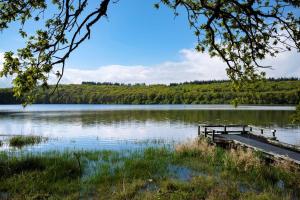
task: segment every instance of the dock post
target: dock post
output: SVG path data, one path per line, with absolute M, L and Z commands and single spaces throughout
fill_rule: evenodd
M 200 130 L 200 125 L 198 125 L 198 135 L 199 137 L 201 133 Z
M 243 129 L 242 134 L 245 134 L 245 125 L 243 125 Z
M 272 134 L 274 139 L 276 139 L 275 132 L 276 134 L 276 130 L 272 130 Z
M 213 130 L 212 133 L 212 140 L 214 143 L 215 131 L 216 130 Z
M 263 134 L 263 129 L 261 129 L 261 134 Z
M 251 126 L 249 130 L 251 133 L 253 129 L 252 128 Z
M 224 134 L 227 134 L 227 126 L 225 124 L 224 129 Z
M 206 138 L 207 136 L 207 127 L 204 128 L 204 134 Z

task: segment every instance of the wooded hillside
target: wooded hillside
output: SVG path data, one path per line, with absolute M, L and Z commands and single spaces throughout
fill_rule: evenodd
M 232 91 L 231 83 L 227 81 L 203 81 L 205 82 L 198 81 L 178 84 L 162 85 L 149 85 L 141 84 L 129 85 L 114 83 L 102 83 L 86 82 L 80 85 L 70 84 L 72 85 L 61 85 L 58 91 L 51 96 L 50 91 L 45 91 L 41 90 L 37 91 L 37 99 L 35 103 L 72 104 L 226 104 L 231 103 L 234 98 L 239 98 L 241 103 L 246 104 L 298 104 L 300 95 L 300 81 L 296 79 L 270 79 L 258 87 L 256 93 L 247 91 L 236 92 Z M 13 97 L 12 89 L 0 89 L 0 104 L 15 104 L 21 102 Z

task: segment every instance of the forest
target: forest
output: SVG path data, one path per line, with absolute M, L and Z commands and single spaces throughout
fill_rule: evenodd
M 271 78 L 260 83 L 256 83 L 251 90 L 242 89 L 237 92 L 233 90 L 232 83 L 226 80 L 214 81 L 197 81 L 181 83 L 172 83 L 168 85 L 158 84 L 149 85 L 143 84 L 132 84 L 85 82 L 78 84 L 60 85 L 57 91 L 51 95 L 54 86 L 51 86 L 49 90 L 38 89 L 35 93 L 37 98 L 34 103 L 43 104 L 229 104 L 236 100 L 242 104 L 267 104 L 294 105 L 299 103 L 300 99 L 300 81 L 296 78 L 287 78 L 275 79 Z M 18 104 L 22 101 L 14 97 L 13 92 L 11 88 L 0 89 L 0 104 Z

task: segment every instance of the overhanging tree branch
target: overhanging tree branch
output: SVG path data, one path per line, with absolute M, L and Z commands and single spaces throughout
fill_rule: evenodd
M 15 74 L 14 85 L 15 96 L 23 98 L 25 103 L 34 101 L 34 90 L 41 85 L 45 88 L 49 88 L 48 83 L 49 73 L 57 67 L 61 69 L 55 73 L 58 79 L 57 83 L 52 93 L 57 89 L 59 83 L 63 76 L 66 62 L 72 52 L 76 49 L 85 41 L 91 38 L 91 27 L 95 24 L 102 18 L 107 16 L 107 11 L 110 0 L 101 0 L 95 9 L 84 17 L 89 0 L 64 0 L 62 1 L 53 1 L 58 10 L 58 14 L 54 14 L 52 18 L 46 20 L 45 25 L 46 29 L 37 31 L 36 35 L 28 37 L 24 30 L 20 30 L 22 36 L 28 40 L 26 47 L 18 50 L 18 54 L 14 55 L 11 51 L 5 54 L 4 68 L 0 75 L 5 76 L 11 74 Z M 33 13 L 38 10 L 42 9 L 46 9 L 46 5 L 45 1 L 37 0 L 24 0 L 17 3 L 9 0 L 5 1 L 1 0 L 0 6 L 6 9 L 0 13 L 0 30 L 8 27 L 9 22 L 22 18 L 30 19 L 33 16 L 22 13 Z
M 268 68 L 272 66 L 264 66 L 259 62 L 267 56 L 275 56 L 276 54 L 294 49 L 300 51 L 300 18 L 293 11 L 298 10 L 300 5 L 299 1 L 287 0 L 262 1 L 260 0 L 215 0 L 211 1 L 203 0 L 162 0 L 159 2 L 173 8 L 176 15 L 178 15 L 177 8 L 181 6 L 186 10 L 191 27 L 195 29 L 195 33 L 198 39 L 198 43 L 196 49 L 201 52 L 208 51 L 211 56 L 219 56 L 226 63 L 228 67 L 227 71 L 230 78 L 235 81 L 246 80 L 254 80 L 262 77 L 264 73 L 260 73 L 259 68 Z

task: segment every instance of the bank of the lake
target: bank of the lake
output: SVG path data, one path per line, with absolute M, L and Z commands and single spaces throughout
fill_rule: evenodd
M 0 199 L 73 199 L 85 199 L 89 198 L 104 199 L 256 199 L 297 199 L 299 195 L 300 178 L 299 171 L 291 163 L 270 162 L 262 157 L 261 152 L 253 152 L 245 149 L 227 150 L 214 146 L 204 140 L 197 141 L 197 123 L 251 124 L 272 129 L 277 129 L 277 135 L 280 140 L 293 144 L 300 144 L 300 132 L 299 126 L 290 124 L 290 116 L 294 113 L 295 107 L 283 106 L 242 106 L 235 108 L 230 105 L 32 105 L 24 108 L 20 105 L 0 105 L 0 112 L 0 182 Z M 11 146 L 10 141 L 14 143 L 23 145 Z
M 211 144 L 203 139 L 177 145 L 172 148 L 166 147 L 155 147 L 143 149 L 122 151 L 87 151 L 49 152 L 41 154 L 9 154 L 3 151 L 0 155 L 0 198 L 13 199 L 85 199 L 89 198 L 104 199 L 214 199 L 268 199 L 272 200 L 297 199 L 300 195 L 300 172 L 289 163 L 270 163 L 264 159 L 259 152 L 253 152 L 245 149 L 225 150 Z

